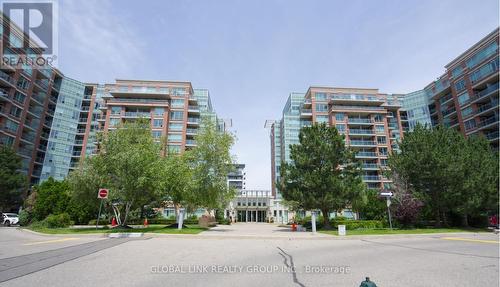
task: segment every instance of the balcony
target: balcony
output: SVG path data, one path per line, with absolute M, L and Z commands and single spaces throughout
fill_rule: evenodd
M 189 105 L 188 108 L 188 112 L 190 112 L 199 113 L 200 111 L 200 110 L 199 106 L 195 106 Z
M 492 101 L 488 103 L 479 107 L 477 110 L 477 112 L 478 114 L 488 110 L 492 108 L 497 108 L 498 106 L 498 101 Z
M 362 165 L 363 169 L 369 169 L 374 170 L 374 169 L 378 170 L 380 167 L 379 168 L 378 164 L 372 164 L 366 163 Z
M 485 119 L 482 120 L 478 123 L 477 127 L 483 127 L 488 126 L 497 122 L 498 122 L 498 118 L 495 116 Z
M 499 131 L 495 131 L 493 132 L 492 132 L 485 134 L 485 136 L 488 140 L 492 141 L 500 139 L 499 138 Z
M 373 123 L 371 119 L 363 118 L 348 118 L 348 122 L 349 124 L 366 125 L 372 125 Z
M 1 86 L 5 86 L 10 87 L 15 85 L 15 83 L 12 77 L 3 71 L 0 70 L 0 84 Z
M 200 118 L 188 118 L 187 121 L 189 123 L 195 124 L 199 124 L 200 120 Z
M 300 114 L 302 116 L 312 116 L 312 109 L 301 109 Z
M 363 129 L 349 129 L 349 134 L 366 135 L 373 135 L 375 134 L 373 130 Z
M 9 98 L 8 91 L 4 89 L 0 89 L 0 99 L 3 99 L 1 98 L 9 100 Z
M 125 112 L 124 115 L 126 117 L 134 117 L 145 118 L 149 118 L 151 115 L 151 113 L 149 112 Z
M 332 108 L 332 110 L 366 110 L 381 111 L 385 111 L 385 109 L 384 107 L 374 106 L 370 106 L 362 105 L 358 106 L 348 105 L 333 105 Z
M 375 146 L 378 144 L 374 141 L 358 140 L 350 140 L 349 143 L 350 146 Z
M 77 146 L 83 145 L 83 140 L 75 140 L 75 145 L 79 145 Z
M 380 181 L 381 179 L 381 177 L 377 175 L 366 175 L 364 176 L 363 177 L 363 181 Z
M 84 134 L 86 130 L 87 129 L 77 129 L 77 133 L 80 134 Z
M 25 156 L 30 157 L 32 156 L 33 150 L 32 150 L 25 148 L 20 147 L 19 149 L 18 147 L 17 153 Z
M 196 145 L 196 141 L 194 140 L 186 140 L 186 146 L 195 146 Z
M 471 100 L 476 100 L 487 96 L 494 92 L 499 90 L 499 82 L 496 83 L 487 87 L 486 89 L 476 92 L 472 98 L 471 96 Z
M 26 141 L 30 143 L 33 143 L 35 140 L 35 135 L 32 133 L 23 133 L 21 137 L 21 139 Z
M 195 129 L 189 128 L 187 129 L 186 130 L 186 134 L 190 134 L 193 135 L 197 134 L 197 131 L 199 130 Z
M 48 88 L 48 80 L 36 80 L 35 83 L 36 84 L 43 89 L 47 90 Z
M 38 106 L 32 106 L 30 105 L 28 109 L 28 113 L 29 112 L 35 116 L 37 117 L 41 117 L 40 116 L 43 112 L 43 108 Z
M 357 152 L 355 156 L 357 158 L 376 158 L 378 157 L 376 152 L 372 152 L 360 151 L 362 152 Z

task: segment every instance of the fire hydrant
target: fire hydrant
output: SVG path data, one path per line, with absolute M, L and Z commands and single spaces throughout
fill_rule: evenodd
M 298 224 L 294 223 L 292 225 L 292 231 L 297 231 L 297 225 Z
M 377 286 L 374 282 L 370 281 L 369 277 L 366 277 L 366 280 L 361 282 L 360 287 L 377 287 Z

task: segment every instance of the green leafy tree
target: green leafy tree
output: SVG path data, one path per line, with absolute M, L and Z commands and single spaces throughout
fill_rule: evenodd
M 472 136 L 463 142 L 464 145 L 460 153 L 456 155 L 460 161 L 454 167 L 457 172 L 457 176 L 458 180 L 454 181 L 454 192 L 450 194 L 449 199 L 453 205 L 452 209 L 456 213 L 462 216 L 462 224 L 468 227 L 468 218 L 486 215 L 490 212 L 497 213 L 498 207 L 499 166 L 498 155 L 492 150 L 488 141 L 484 137 Z
M 51 214 L 55 215 L 63 213 L 67 211 L 70 199 L 69 192 L 69 184 L 65 181 L 56 181 L 51 177 L 39 185 L 34 187 L 34 192 L 36 192 L 36 200 L 34 204 L 33 211 L 33 215 L 32 213 L 34 219 L 40 221 L 44 219 Z
M 290 146 L 291 151 L 290 155 L 291 163 L 281 163 L 281 190 L 285 200 L 298 202 L 301 208 L 308 210 L 319 209 L 323 215 L 323 228 L 330 228 L 329 215 L 331 211 L 339 211 L 354 204 L 360 205 L 360 201 L 364 201 L 366 187 L 361 178 L 362 171 L 360 163 L 355 160 L 355 153 L 344 144 L 344 136 L 339 134 L 335 127 L 328 127 L 325 123 L 302 128 L 299 134 L 299 144 Z
M 27 184 L 26 176 L 18 171 L 21 167 L 21 159 L 11 147 L 1 145 L 0 148 L 0 211 L 6 211 L 20 206 L 22 202 L 22 196 Z
M 156 163 L 159 159 L 161 148 L 160 144 L 155 143 L 151 134 L 149 121 L 143 119 L 128 123 L 115 130 L 110 131 L 98 135 L 100 153 L 83 162 L 82 172 L 74 174 L 72 179 L 74 190 L 80 188 L 84 191 L 80 193 L 74 191 L 75 195 L 82 194 L 95 198 L 99 187 L 104 187 L 110 190 L 110 199 L 118 220 L 122 226 L 126 225 L 130 211 L 142 207 L 150 202 L 155 195 Z M 96 179 L 90 182 L 86 179 Z
M 189 163 L 192 168 L 193 190 L 193 199 L 192 203 L 197 206 L 206 208 L 210 210 L 225 207 L 229 200 L 233 198 L 235 194 L 235 190 L 227 186 L 227 176 L 229 172 L 233 170 L 233 160 L 230 151 L 235 139 L 233 135 L 227 132 L 219 131 L 213 121 L 207 118 L 203 118 L 200 130 L 195 138 L 197 146 L 188 152 L 187 156 Z
M 424 204 L 433 212 L 437 227 L 448 224 L 447 219 L 450 212 L 461 214 L 466 219 L 469 214 L 477 214 L 488 209 L 494 210 L 493 205 L 498 204 L 498 197 L 495 201 L 498 183 L 498 157 L 490 148 L 486 140 L 472 137 L 468 139 L 454 129 L 439 127 L 431 130 L 417 125 L 413 132 L 407 134 L 403 139 L 400 146 L 402 152 L 393 154 L 389 158 L 389 165 L 394 172 L 409 184 L 415 196 L 423 200 Z
M 179 205 L 191 209 L 192 206 L 196 204 L 196 201 L 193 194 L 193 182 L 192 180 L 193 172 L 189 164 L 187 157 L 187 153 L 180 155 L 169 155 L 160 159 L 157 164 L 158 177 L 157 186 L 158 197 L 160 201 L 172 202 L 177 211 Z

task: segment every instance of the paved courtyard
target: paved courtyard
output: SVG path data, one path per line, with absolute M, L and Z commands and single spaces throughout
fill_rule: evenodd
M 148 286 L 358 286 L 365 276 L 370 276 L 378 286 L 498 286 L 499 251 L 498 236 L 493 234 L 464 234 L 404 236 L 340 238 L 323 235 L 300 234 L 296 237 L 278 226 L 265 224 L 237 224 L 229 226 L 221 226 L 198 235 L 180 237 L 164 235 L 147 236 L 139 239 L 109 239 L 98 236 L 41 236 L 11 228 L 0 228 L 0 286 Z M 225 239 L 217 234 L 229 235 Z

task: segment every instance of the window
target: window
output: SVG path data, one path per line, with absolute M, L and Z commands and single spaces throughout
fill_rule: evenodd
M 463 118 L 467 117 L 473 113 L 473 110 L 471 106 L 470 106 L 466 108 L 461 111 L 462 115 Z
M 181 149 L 182 148 L 178 145 L 168 145 L 168 153 L 175 154 L 176 154 L 180 153 Z
M 339 132 L 345 132 L 346 128 L 346 126 L 342 124 L 337 124 L 336 127 Z
M 152 131 L 152 134 L 153 138 L 157 139 L 161 138 L 162 132 L 160 131 Z
M 28 88 L 29 84 L 28 80 L 25 78 L 21 76 L 20 76 L 17 83 L 17 87 L 18 87 L 25 90 Z
M 499 68 L 499 60 L 497 57 L 496 59 L 484 65 L 475 71 L 470 75 L 470 79 L 472 83 L 473 83 L 477 82 L 493 72 L 498 70 Z
M 329 121 L 328 116 L 324 115 L 320 115 L 316 116 L 316 122 L 321 123 L 328 123 Z
M 458 101 L 460 105 L 461 106 L 468 102 L 468 101 L 470 98 L 468 92 L 466 92 L 458 96 Z
M 111 127 L 117 127 L 115 126 L 119 125 L 121 120 L 119 119 L 114 118 L 110 118 L 109 125 Z
M 377 143 L 380 144 L 386 144 L 386 137 L 384 136 L 378 136 L 377 139 Z
M 19 125 L 16 123 L 10 120 L 6 120 L 5 123 L 5 129 L 14 133 L 16 133 Z
M 183 120 L 184 115 L 183 111 L 172 111 L 170 115 L 170 119 L 173 120 Z
M 489 45 L 480 51 L 472 57 L 466 62 L 467 67 L 472 68 L 481 62 L 485 59 L 492 55 L 497 51 L 498 47 L 498 43 L 494 42 Z
M 316 104 L 316 111 L 319 112 L 328 112 L 328 105 L 326 104 Z
M 111 108 L 111 114 L 114 115 L 120 114 L 122 109 L 121 107 L 113 106 Z
M 342 113 L 338 113 L 336 114 L 335 115 L 336 121 L 343 121 L 344 119 L 344 114 Z
M 19 118 L 21 116 L 22 110 L 23 109 L 21 109 L 16 106 L 11 106 L 10 113 L 10 115 L 15 116 L 13 117 Z
M 169 126 L 169 130 L 176 131 L 182 131 L 183 127 L 183 124 L 179 123 L 170 123 Z
M 376 132 L 379 133 L 384 133 L 385 131 L 385 127 L 382 125 L 378 125 L 374 126 L 376 127 Z
M 15 101 L 19 103 L 24 104 L 24 103 L 26 96 L 20 92 L 18 91 L 16 91 L 13 98 Z
M 183 99 L 172 99 L 171 102 L 171 106 L 174 107 L 184 107 L 184 103 L 186 101 Z
M 465 89 L 465 81 L 466 80 L 462 79 L 456 82 L 455 83 L 455 88 L 457 92 L 459 91 L 463 91 L 461 90 Z
M 470 119 L 472 120 L 469 120 L 465 122 L 464 123 L 465 129 L 468 130 L 472 129 L 472 128 L 476 127 L 476 123 L 475 119 Z
M 387 148 L 379 148 L 379 154 L 383 156 L 386 156 L 388 153 Z
M 377 122 L 383 122 L 383 116 L 379 114 L 377 114 L 374 116 L 374 120 Z
M 180 134 L 173 134 L 169 133 L 168 136 L 168 142 L 178 142 L 182 141 L 182 135 Z
M 316 99 L 318 101 L 323 101 L 327 100 L 327 96 L 326 93 L 315 93 Z
M 461 66 L 457 66 L 459 67 L 454 68 L 451 73 L 452 73 L 452 77 L 456 78 L 460 76 L 463 72 L 463 68 Z
M 153 122 L 153 127 L 155 128 L 159 128 L 163 127 L 163 120 L 161 119 L 154 119 Z
M 163 115 L 164 113 L 164 108 L 160 107 L 156 107 L 155 109 L 154 107 L 154 115 L 159 116 Z

